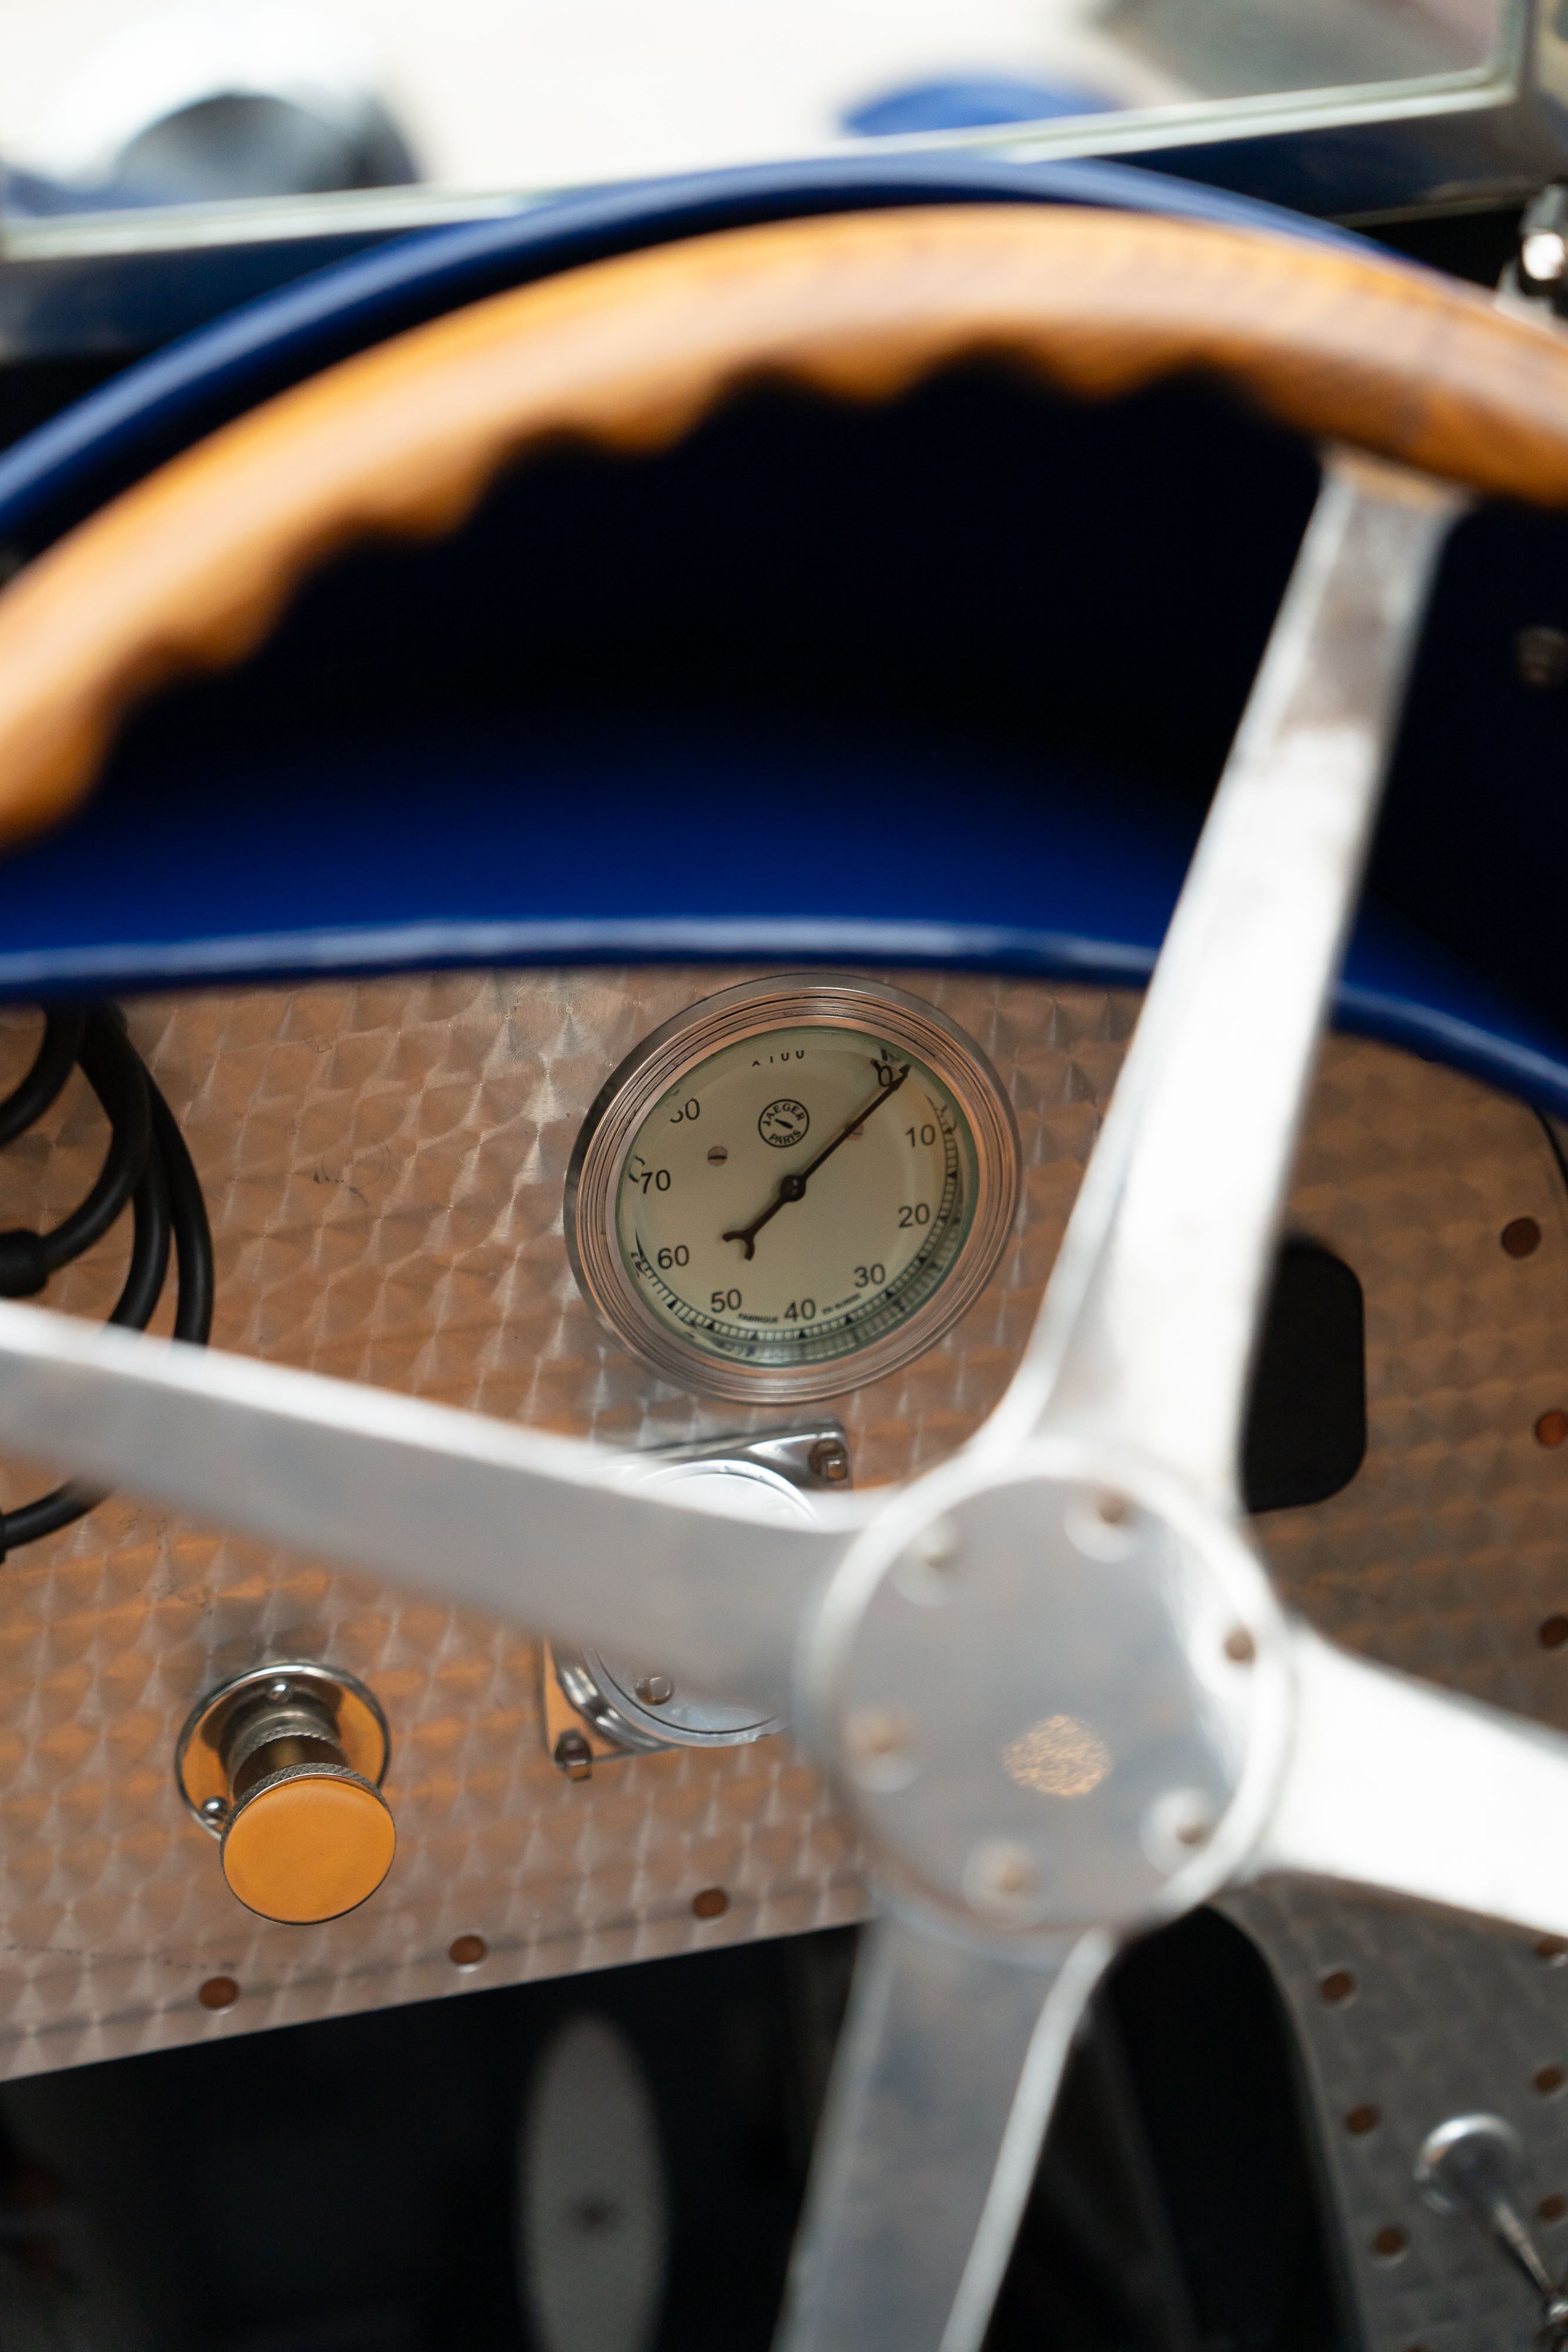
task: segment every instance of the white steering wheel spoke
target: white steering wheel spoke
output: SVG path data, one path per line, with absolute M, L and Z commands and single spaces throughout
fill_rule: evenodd
M 1351 1656 L 1298 1623 L 1291 1627 L 1295 1687 L 1293 1736 L 1274 1811 L 1247 1875 L 1297 1874 L 1552 1935 L 1568 1936 L 1568 1737 Z
M 1009 2253 L 1073 2036 L 1113 1947 L 1103 1933 L 1064 1937 L 1027 1959 L 996 1956 L 891 1913 L 869 1929 L 838 2053 L 777 2352 L 977 2352 Z
M 1326 458 L 1324 484 L 1174 919 L 1024 1363 L 980 1444 L 1004 1451 L 1038 1427 L 1124 1444 L 1174 1469 L 1212 1505 L 1236 1508 L 1238 1447 L 1253 1341 L 1276 1229 L 1325 1012 L 1350 925 L 1412 652 L 1443 540 L 1466 501 L 1425 476 L 1336 451 Z
M 208 1522 L 410 1583 L 420 1591 L 571 1643 L 635 1649 L 668 1661 L 696 1686 L 787 1710 L 800 1629 L 819 1580 L 838 1557 L 860 1513 L 852 1501 L 823 1498 L 821 1526 L 767 1522 L 664 1486 L 639 1484 L 627 1456 L 378 1390 L 0 1302 L 0 1444 L 85 1478 L 164 1502 Z

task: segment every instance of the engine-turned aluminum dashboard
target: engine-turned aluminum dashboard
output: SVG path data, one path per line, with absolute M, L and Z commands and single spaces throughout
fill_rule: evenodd
M 867 1903 L 854 1850 L 820 1780 L 782 1735 L 739 1747 L 629 1756 L 570 1780 L 546 1751 L 537 1651 L 510 1632 L 113 1497 L 76 1526 L 16 1554 L 0 1572 L 0 1869 L 4 1874 L 0 2069 L 10 2075 L 455 1991 L 854 1920 Z M 759 968 L 663 967 L 401 977 L 152 998 L 128 1006 L 131 1028 L 187 1136 L 211 1209 L 218 1263 L 214 1344 L 636 1449 L 791 1425 L 800 1408 L 750 1408 L 680 1393 L 612 1336 L 578 1289 L 562 1235 L 562 1188 L 580 1123 L 610 1072 L 661 1022 Z M 1530 1108 L 1445 1069 L 1364 1041 L 1328 1044 L 1294 1180 L 1289 1222 L 1350 1264 L 1364 1291 L 1369 1443 L 1361 1471 L 1327 1503 L 1267 1514 L 1259 1533 L 1286 1596 L 1324 1632 L 1375 1658 L 1568 1728 L 1568 1651 L 1548 1622 L 1568 1611 L 1568 1201 L 1550 1134 Z M 1011 1236 L 985 1293 L 919 1360 L 834 1400 L 859 1486 L 904 1477 L 958 1447 L 993 1405 L 1019 1356 L 1138 1008 L 1136 994 L 969 973 L 868 973 L 927 998 L 985 1050 L 1012 1100 L 1022 1150 L 1022 1197 Z M 174 1745 L 194 1703 L 229 1678 L 286 1657 L 328 1660 L 372 1688 L 389 1717 L 398 1857 L 381 1892 L 348 1916 L 308 1927 L 266 1923 L 234 1900 L 174 1782 Z M 103 1150 L 102 1121 L 78 1078 L 48 1120 L 0 1157 L 0 1225 L 46 1221 L 82 1192 Z M 1339 1969 L 1370 1984 L 1387 1939 L 1364 1936 L 1351 1969 L 1354 1909 L 1303 1896 L 1288 1920 L 1248 1896 L 1233 1906 L 1276 1954 L 1318 2048 L 1319 1979 Z M 1509 2027 L 1526 2074 L 1568 2046 L 1568 1979 L 1507 1938 L 1478 1939 L 1511 1978 Z M 122 1247 L 107 1244 L 52 1286 L 49 1303 L 99 1317 L 112 1304 Z M 1346 2083 L 1379 2060 L 1357 2032 L 1396 2025 L 1364 1990 L 1347 2005 Z M 1568 2133 L 1542 2095 L 1532 2106 L 1538 2161 L 1568 2173 Z M 0 1015 L 0 1082 L 23 1066 L 37 1022 L 23 1010 Z M 1368 2147 L 1369 2196 L 1399 2200 L 1404 2167 Z M 9 1465 L 5 1500 L 36 1490 L 37 1472 Z M 1446 1969 L 1472 1931 L 1408 1929 L 1442 1937 Z M 1406 2251 L 1366 2258 L 1392 2284 Z M 1516 1255 L 1522 1219 L 1541 1239 Z

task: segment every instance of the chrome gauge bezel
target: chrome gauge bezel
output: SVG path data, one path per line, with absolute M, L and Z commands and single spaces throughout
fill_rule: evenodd
M 565 1234 L 571 1264 L 584 1295 L 615 1335 L 645 1362 L 683 1389 L 741 1402 L 804 1402 L 842 1394 L 894 1372 L 926 1352 L 972 1306 L 989 1280 L 1014 1224 L 1019 1192 L 1019 1150 L 1014 1112 L 998 1075 L 981 1048 L 935 1006 L 902 990 L 843 974 L 792 972 L 726 989 L 694 1004 L 653 1031 L 614 1071 L 591 1108 L 574 1148 L 566 1185 Z M 696 1066 L 725 1047 L 778 1029 L 804 1026 L 857 1030 L 906 1049 L 946 1087 L 967 1121 L 975 1157 L 975 1202 L 967 1231 L 942 1282 L 895 1330 L 833 1360 L 785 1366 L 726 1361 L 672 1330 L 646 1306 L 623 1260 L 617 1228 L 620 1183 L 627 1159 L 643 1122 L 662 1096 Z

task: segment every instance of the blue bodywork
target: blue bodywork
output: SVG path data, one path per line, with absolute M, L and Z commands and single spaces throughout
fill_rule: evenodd
M 870 415 L 777 394 L 737 404 L 666 458 L 633 463 L 568 451 L 517 476 L 453 542 L 352 555 L 308 589 L 272 646 L 235 676 L 178 689 L 133 723 L 93 802 L 72 824 L 0 865 L 0 992 L 24 998 L 396 966 L 660 958 L 963 965 L 1137 983 L 1149 971 L 1312 494 L 1313 468 L 1296 445 L 1210 391 L 1182 385 L 1090 412 L 981 370 Z M 1563 697 L 1521 687 L 1511 650 L 1521 626 L 1568 623 L 1568 545 L 1559 524 L 1499 510 L 1464 526 L 1444 572 L 1396 767 L 1387 817 L 1338 1007 L 1340 1023 L 1466 1068 L 1568 1117 L 1568 986 L 1556 940 Z M 746 220 L 865 205 L 1012 197 L 1145 207 L 1316 237 L 1338 233 L 1153 175 L 1095 164 L 1018 168 L 906 157 L 588 195 L 512 220 L 413 237 L 258 303 L 129 372 L 0 458 L 0 541 L 37 547 L 172 450 L 319 366 L 462 301 L 590 257 Z

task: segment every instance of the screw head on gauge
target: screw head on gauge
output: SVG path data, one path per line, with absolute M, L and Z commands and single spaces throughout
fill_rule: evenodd
M 1019 1188 L 1016 1124 L 1001 1083 L 979 1047 L 933 1005 L 896 989 L 842 977 L 792 974 L 722 991 L 656 1030 L 612 1075 L 583 1124 L 568 1176 L 565 1227 L 573 1265 L 587 1297 L 629 1347 L 684 1387 L 735 1399 L 805 1401 L 836 1394 L 891 1371 L 925 1350 L 973 1302 L 989 1277 L 1012 1224 Z

